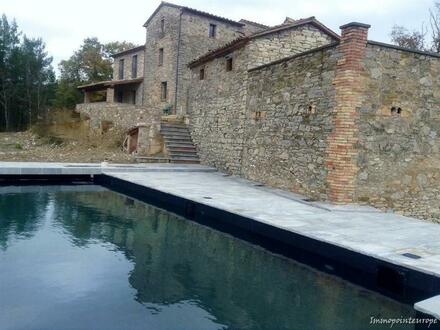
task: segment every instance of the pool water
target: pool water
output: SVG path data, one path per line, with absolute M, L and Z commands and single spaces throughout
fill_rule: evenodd
M 370 325 L 370 317 L 387 318 L 414 317 L 415 313 L 410 307 L 357 287 L 222 233 L 146 204 L 97 186 L 85 188 L 79 186 L 65 189 L 50 187 L 29 187 L 21 193 L 4 193 L 0 195 L 0 329 L 280 329 L 386 329 L 390 326 Z

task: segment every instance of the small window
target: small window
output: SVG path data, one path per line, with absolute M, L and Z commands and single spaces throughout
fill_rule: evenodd
M 217 30 L 217 26 L 214 24 L 210 24 L 209 27 L 209 37 L 212 38 L 216 38 Z
M 132 78 L 136 78 L 137 76 L 138 57 L 139 56 L 135 55 L 132 58 Z
M 160 32 L 161 36 L 164 36 L 165 32 L 165 19 L 162 18 L 160 22 Z
M 123 103 L 123 92 L 121 89 L 119 92 L 118 90 L 117 97 L 117 102 L 119 103 Z
M 200 70 L 199 76 L 200 80 L 204 80 L 205 78 L 205 70 L 206 69 L 202 68 Z
M 159 50 L 159 56 L 158 65 L 161 66 L 163 65 L 164 57 L 164 50 L 165 49 L 161 48 Z
M 161 85 L 161 99 L 162 101 L 166 101 L 167 99 L 167 82 L 162 82 Z
M 226 71 L 232 71 L 233 69 L 233 59 L 231 58 L 227 58 L 226 61 Z
M 124 78 L 124 66 L 125 62 L 124 59 L 120 59 L 119 62 L 119 80 L 125 79 Z

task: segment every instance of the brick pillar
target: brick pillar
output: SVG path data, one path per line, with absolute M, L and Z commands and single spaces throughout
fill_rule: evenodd
M 356 177 L 358 172 L 357 163 L 358 122 L 359 110 L 363 93 L 362 73 L 363 69 L 363 60 L 365 56 L 368 32 L 370 25 L 359 23 L 350 23 L 340 27 L 341 29 L 341 42 L 338 47 L 339 51 L 342 56 L 337 64 L 335 77 L 333 83 L 336 92 L 334 114 L 334 129 L 332 133 L 329 137 L 327 149 L 327 163 L 328 173 L 327 180 L 329 192 L 329 200 L 335 203 L 342 204 L 353 202 L 355 198 Z
M 110 103 L 114 103 L 114 88 L 107 88 L 106 95 L 106 102 Z

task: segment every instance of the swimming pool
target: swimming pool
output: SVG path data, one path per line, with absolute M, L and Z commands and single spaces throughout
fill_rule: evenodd
M 371 329 L 370 317 L 381 318 L 415 317 L 415 311 L 410 307 L 317 271 L 248 243 L 163 210 L 98 186 L 90 186 L 86 189 L 73 186 L 65 191 L 51 187 L 34 187 L 19 193 L 0 194 L 0 328 L 5 329 Z

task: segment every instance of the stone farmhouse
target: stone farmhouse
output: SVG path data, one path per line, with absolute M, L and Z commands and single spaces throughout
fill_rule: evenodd
M 144 25 L 146 32 L 146 45 L 114 55 L 114 80 L 79 87 L 84 93 L 84 103 L 77 106 L 77 110 L 89 120 L 92 128 L 103 130 L 112 124 L 128 131 L 127 150 L 151 160 L 178 161 L 196 161 L 213 166 L 224 172 L 302 194 L 310 200 L 326 200 L 336 203 L 361 203 L 383 208 L 391 208 L 419 218 L 440 219 L 440 78 L 440 55 L 406 49 L 368 39 L 369 24 L 349 23 L 341 26 L 341 35 L 335 33 L 313 17 L 302 19 L 286 19 L 283 24 L 270 27 L 245 20 L 234 21 L 186 7 L 162 2 Z M 89 95 L 96 91 L 106 91 L 107 102 L 91 103 Z

